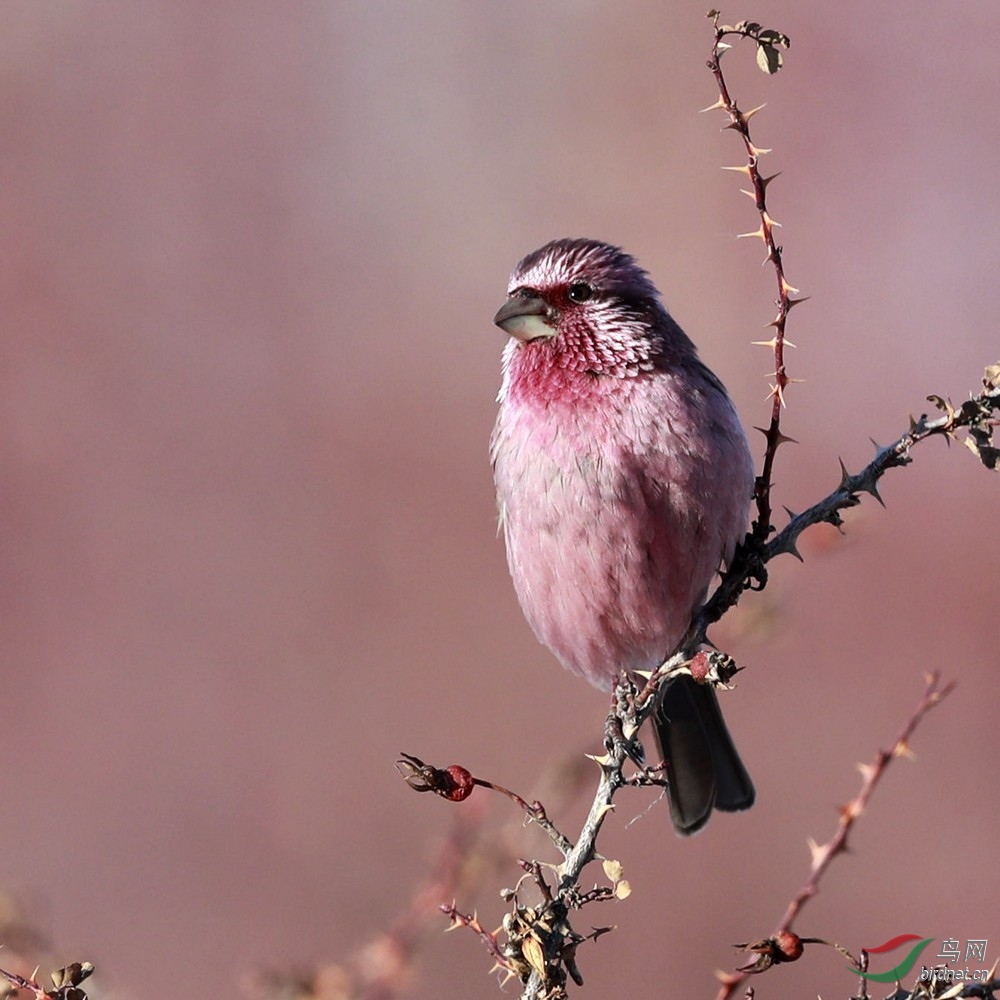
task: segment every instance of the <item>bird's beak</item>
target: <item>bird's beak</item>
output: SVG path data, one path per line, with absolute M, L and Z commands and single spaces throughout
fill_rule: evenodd
M 540 296 L 529 291 L 520 290 L 512 293 L 508 299 L 495 315 L 494 323 L 510 335 L 526 342 L 541 338 L 547 338 L 555 335 L 559 317 L 557 311 Z

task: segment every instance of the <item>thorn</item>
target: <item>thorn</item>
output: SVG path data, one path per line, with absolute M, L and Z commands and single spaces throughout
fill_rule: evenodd
M 866 784 L 871 781 L 876 769 L 871 765 L 862 763 L 858 763 L 857 767 L 863 778 L 863 780 Z
M 827 849 L 825 845 L 820 845 L 812 838 L 807 838 L 807 843 L 810 853 L 812 870 L 814 873 L 818 865 L 822 861 Z
M 876 452 L 876 458 L 880 457 L 883 454 L 892 451 L 891 446 L 881 446 L 874 438 L 868 437 L 874 447 Z
M 751 171 L 749 165 L 743 165 L 739 166 L 724 166 L 720 168 L 729 171 L 739 172 L 744 174 L 749 177 L 751 176 Z
M 700 113 L 710 112 L 716 110 L 725 110 L 727 106 L 721 94 L 715 103 L 705 108 L 701 109 Z
M 857 819 L 864 811 L 863 807 L 857 799 L 852 799 L 849 803 L 840 807 L 839 811 L 841 823 L 846 825 Z
M 795 306 L 801 303 L 809 300 L 812 296 L 803 296 L 797 298 L 787 297 L 785 301 L 785 307 L 786 315 Z
M 900 740 L 893 749 L 893 757 L 905 757 L 911 760 L 915 759 L 915 755 L 906 740 Z
M 784 434 L 778 429 L 776 439 L 776 447 L 786 443 L 799 443 L 799 441 L 791 437 Z
M 841 489 L 845 489 L 850 481 L 851 477 L 846 468 L 842 459 L 838 459 L 840 466 L 842 475 L 839 487 Z
M 774 337 L 769 341 L 750 342 L 752 346 L 764 346 L 773 349 L 778 345 L 778 338 Z M 784 347 L 797 348 L 796 344 L 783 337 L 780 341 Z M 766 325 L 766 327 L 780 327 L 780 316 Z
M 616 809 L 614 803 L 606 803 L 601 807 L 600 814 L 595 818 L 599 820 L 601 819 L 610 812 L 612 812 Z
M 786 296 L 798 294 L 800 290 L 790 285 L 782 275 L 780 283 L 781 293 Z
M 759 182 L 762 189 L 766 191 L 768 185 L 783 172 L 779 171 L 774 174 L 766 177 L 762 175 L 759 175 Z
M 741 114 L 744 122 L 749 122 L 751 118 L 766 107 L 766 101 L 765 103 Z
M 858 486 L 860 490 L 870 495 L 885 509 L 886 505 L 878 490 L 877 482 L 869 486 L 867 485 Z
M 740 192 L 752 200 L 756 203 L 756 194 L 752 191 L 744 189 L 740 189 Z
M 762 214 L 762 218 L 764 225 L 768 228 L 774 227 L 781 228 L 781 224 L 769 216 L 769 215 L 765 210 Z
M 798 515 L 785 505 L 782 505 L 785 511 L 788 516 L 790 521 L 795 519 Z
M 770 391 L 765 399 L 769 399 L 773 397 L 777 397 L 779 401 L 780 406 L 784 408 L 786 405 L 784 397 L 783 387 L 779 384 L 774 384 L 770 386 Z
M 748 145 L 748 151 L 752 157 L 756 158 L 771 153 L 773 149 L 767 148 L 767 149 L 754 146 L 751 142 Z
M 992 982 L 995 980 L 998 968 L 1000 965 L 1000 956 L 994 963 L 989 972 L 987 982 Z
M 766 242 L 766 234 L 763 225 L 756 231 L 738 234 L 736 238 L 738 239 L 749 238 L 758 238 Z

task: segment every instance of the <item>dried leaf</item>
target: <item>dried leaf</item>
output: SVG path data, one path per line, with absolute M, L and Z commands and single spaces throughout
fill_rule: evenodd
M 781 69 L 783 62 L 783 58 L 780 52 L 773 45 L 766 43 L 758 43 L 756 58 L 758 66 L 762 71 L 771 75 L 776 73 Z
M 781 54 L 773 45 L 757 45 L 757 64 L 764 72 L 773 75 L 781 68 L 782 59 Z
M 540 941 L 535 936 L 528 936 L 521 943 L 521 949 L 523 957 L 530 967 L 544 979 L 545 973 L 545 964 L 544 951 Z
M 607 878 L 614 883 L 616 883 L 621 880 L 623 873 L 623 867 L 619 861 L 610 859 L 603 860 L 603 869 Z
M 949 416 L 953 416 L 955 411 L 951 403 L 939 395 L 935 394 L 930 394 L 925 398 L 930 402 L 938 409 L 945 413 Z
M 756 38 L 759 42 L 782 47 L 786 49 L 790 47 L 790 40 L 788 36 L 774 29 L 763 29 L 757 32 Z
M 629 881 L 623 879 L 616 882 L 614 890 L 616 898 L 622 900 L 628 897 L 631 893 L 631 886 Z

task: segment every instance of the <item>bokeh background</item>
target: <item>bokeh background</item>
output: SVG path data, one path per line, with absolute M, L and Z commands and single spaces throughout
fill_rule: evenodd
M 733 239 L 758 224 L 727 165 L 742 162 L 736 137 L 699 110 L 715 99 L 703 2 L 199 3 L 154 1 L 142 4 L 12 3 L 0 15 L 3 358 L 0 408 L 3 753 L 0 888 L 19 899 L 58 962 L 89 958 L 114 997 L 161 996 L 167 983 L 194 999 L 238 995 L 255 968 L 306 969 L 348 957 L 404 911 L 451 823 L 454 806 L 408 792 L 392 767 L 399 749 L 470 769 L 530 795 L 549 762 L 597 748 L 605 699 L 560 671 L 521 621 L 497 538 L 487 457 L 502 336 L 490 323 L 516 259 L 556 235 L 594 235 L 625 245 L 651 271 L 672 311 L 727 383 L 748 426 L 765 422 L 769 354 L 753 346 L 773 314 L 773 281 L 756 242 Z M 937 667 L 960 685 L 913 739 L 916 761 L 897 764 L 798 929 L 858 948 L 904 933 L 1000 944 L 996 905 L 999 484 L 964 448 L 929 442 L 883 484 L 887 511 L 868 501 L 849 517 L 845 538 L 818 528 L 804 541 L 805 566 L 786 559 L 715 636 L 748 667 L 723 705 L 760 790 L 757 808 L 680 843 L 651 794 L 624 795 L 605 842 L 635 887 L 629 900 L 583 916 L 620 928 L 580 954 L 588 996 L 711 996 L 714 970 L 738 960 L 731 943 L 768 934 L 808 871 L 807 837 L 825 841 L 860 780 L 855 765 L 889 743 L 919 698 L 925 672 Z M 992 4 L 801 3 L 757 0 L 725 18 L 753 17 L 792 36 L 785 72 L 766 79 L 748 47 L 727 57 L 741 106 L 769 105 L 753 124 L 781 179 L 770 188 L 790 280 L 813 299 L 792 314 L 788 432 L 800 442 L 779 454 L 777 499 L 798 510 L 837 485 L 839 456 L 854 469 L 924 409 L 930 391 L 963 399 L 1000 354 L 997 58 L 1000 30 Z M 433 920 L 407 995 L 418 998 L 497 996 L 478 942 Z M 856 986 L 833 951 L 820 951 L 756 984 L 770 996 L 845 995 Z M 462 904 L 497 922 L 513 865 Z M 487 830 L 511 819 L 500 801 L 486 811 Z

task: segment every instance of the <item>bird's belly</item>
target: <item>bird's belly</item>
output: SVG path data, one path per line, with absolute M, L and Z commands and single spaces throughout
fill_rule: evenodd
M 671 507 L 668 495 L 653 495 L 626 470 L 596 468 L 590 460 L 577 458 L 567 472 L 542 460 L 533 471 L 547 481 L 506 500 L 504 522 L 510 567 L 524 613 L 540 641 L 550 648 L 563 665 L 604 690 L 611 687 L 622 670 L 652 668 L 670 653 L 681 637 L 715 567 L 702 565 L 704 546 L 694 537 L 700 528 L 685 510 Z

